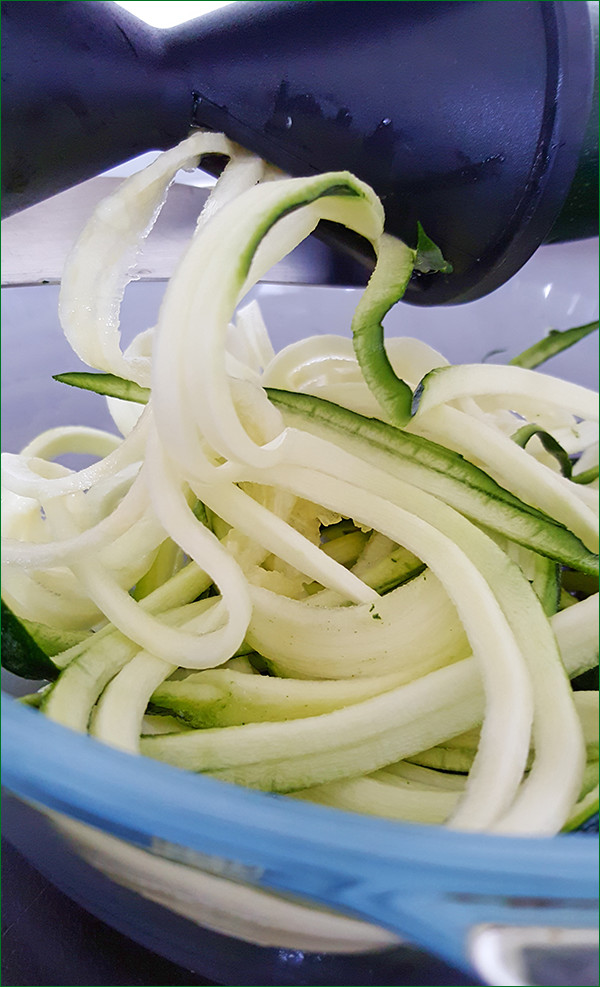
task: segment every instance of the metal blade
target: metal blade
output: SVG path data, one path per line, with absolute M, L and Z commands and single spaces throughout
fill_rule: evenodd
M 123 179 L 104 176 L 92 179 L 29 208 L 2 221 L 2 286 L 21 286 L 60 282 L 66 257 L 96 205 L 120 183 Z M 176 183 L 172 188 L 161 213 L 134 270 L 134 278 L 144 281 L 160 281 L 169 279 L 194 230 L 197 217 L 211 189 Z M 369 272 L 357 261 L 311 236 L 272 269 L 264 281 L 283 284 L 364 286 Z

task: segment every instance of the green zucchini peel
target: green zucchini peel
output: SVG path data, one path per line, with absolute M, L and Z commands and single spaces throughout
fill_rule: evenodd
M 53 379 L 61 383 L 87 390 L 107 396 L 143 404 L 148 402 L 150 395 L 150 389 L 142 387 L 134 382 L 110 373 L 105 373 L 78 371 L 74 371 L 53 375 Z
M 1 635 L 2 639 L 1 656 L 2 667 L 21 678 L 36 680 L 47 680 L 52 681 L 57 678 L 59 672 L 58 668 L 39 646 L 7 604 L 2 600 L 1 605 Z
M 553 436 L 545 430 L 533 424 L 526 424 L 518 429 L 511 437 L 520 447 L 525 448 L 530 439 L 537 436 L 542 444 L 543 448 L 556 459 L 561 470 L 562 475 L 568 479 L 572 479 L 572 464 L 567 452 Z
M 599 328 L 599 321 L 595 320 L 586 324 L 566 330 L 550 330 L 547 336 L 537 342 L 509 361 L 509 365 L 532 369 L 540 365 L 550 358 L 567 349 Z

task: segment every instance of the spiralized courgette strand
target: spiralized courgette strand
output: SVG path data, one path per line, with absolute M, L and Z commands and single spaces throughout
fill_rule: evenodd
M 455 366 L 418 339 L 384 340 L 382 318 L 403 293 L 420 253 L 385 235 L 383 207 L 371 189 L 346 172 L 290 180 L 219 135 L 196 132 L 121 186 L 96 209 L 67 262 L 60 296 L 60 320 L 74 350 L 97 374 L 61 374 L 58 380 L 105 393 L 119 436 L 77 426 L 44 432 L 20 453 L 3 457 L 3 599 L 43 648 L 51 646 L 55 681 L 29 702 L 56 721 L 107 743 L 221 779 L 356 811 L 471 830 L 549 834 L 573 827 L 597 805 L 597 735 L 591 725 L 598 694 L 573 693 L 569 680 L 598 662 L 597 604 L 597 394 L 521 366 Z M 276 354 L 257 304 L 243 304 L 250 288 L 324 219 L 340 223 L 372 242 L 378 264 L 353 318 L 351 339 L 312 333 Z M 229 159 L 164 296 L 158 320 L 123 350 L 118 313 L 132 265 L 180 168 L 195 168 L 207 153 Z M 82 452 L 96 459 L 78 472 L 60 464 L 62 455 Z

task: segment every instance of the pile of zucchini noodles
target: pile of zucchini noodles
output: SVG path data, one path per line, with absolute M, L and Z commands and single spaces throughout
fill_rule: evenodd
M 97 373 L 69 381 L 105 393 L 120 436 L 85 427 L 52 428 L 3 461 L 3 599 L 50 655 L 58 676 L 29 701 L 51 718 L 112 745 L 228 781 L 364 813 L 507 834 L 552 834 L 575 825 L 598 806 L 597 692 L 573 692 L 569 679 L 597 664 L 597 394 L 522 366 L 454 366 L 418 339 L 383 339 L 382 318 L 402 294 L 419 254 L 383 232 L 383 208 L 371 189 L 346 172 L 290 180 L 219 135 L 196 132 L 125 182 L 96 209 L 67 262 L 61 289 L 60 320 L 74 352 Z M 329 335 L 310 336 L 275 355 L 256 302 L 239 307 L 250 288 L 323 219 L 340 222 L 372 242 L 378 263 L 353 317 L 353 340 Z M 121 349 L 119 310 L 132 265 L 179 168 L 194 169 L 206 153 L 230 158 L 165 293 L 157 323 Z M 57 460 L 70 452 L 92 454 L 94 464 L 72 471 Z M 563 475 L 551 441 L 568 457 L 570 475 Z

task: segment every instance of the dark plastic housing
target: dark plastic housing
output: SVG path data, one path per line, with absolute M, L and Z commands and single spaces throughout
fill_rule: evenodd
M 297 2 L 235 3 L 170 31 L 151 29 L 112 3 L 3 3 L 3 205 L 6 215 L 146 150 L 165 147 L 184 137 L 191 124 L 219 130 L 294 175 L 347 168 L 371 184 L 384 201 L 389 231 L 414 244 L 418 219 L 454 266 L 453 275 L 420 276 L 412 281 L 406 300 L 426 305 L 462 302 L 487 294 L 511 277 L 548 237 L 564 203 L 580 210 L 576 220 L 561 214 L 562 235 L 579 236 L 597 233 L 597 181 L 590 180 L 598 144 L 595 126 L 586 131 L 594 100 L 594 28 L 589 5 L 582 2 Z M 581 157 L 587 161 L 584 197 L 570 189 Z M 344 243 L 344 234 L 324 229 L 322 233 Z

